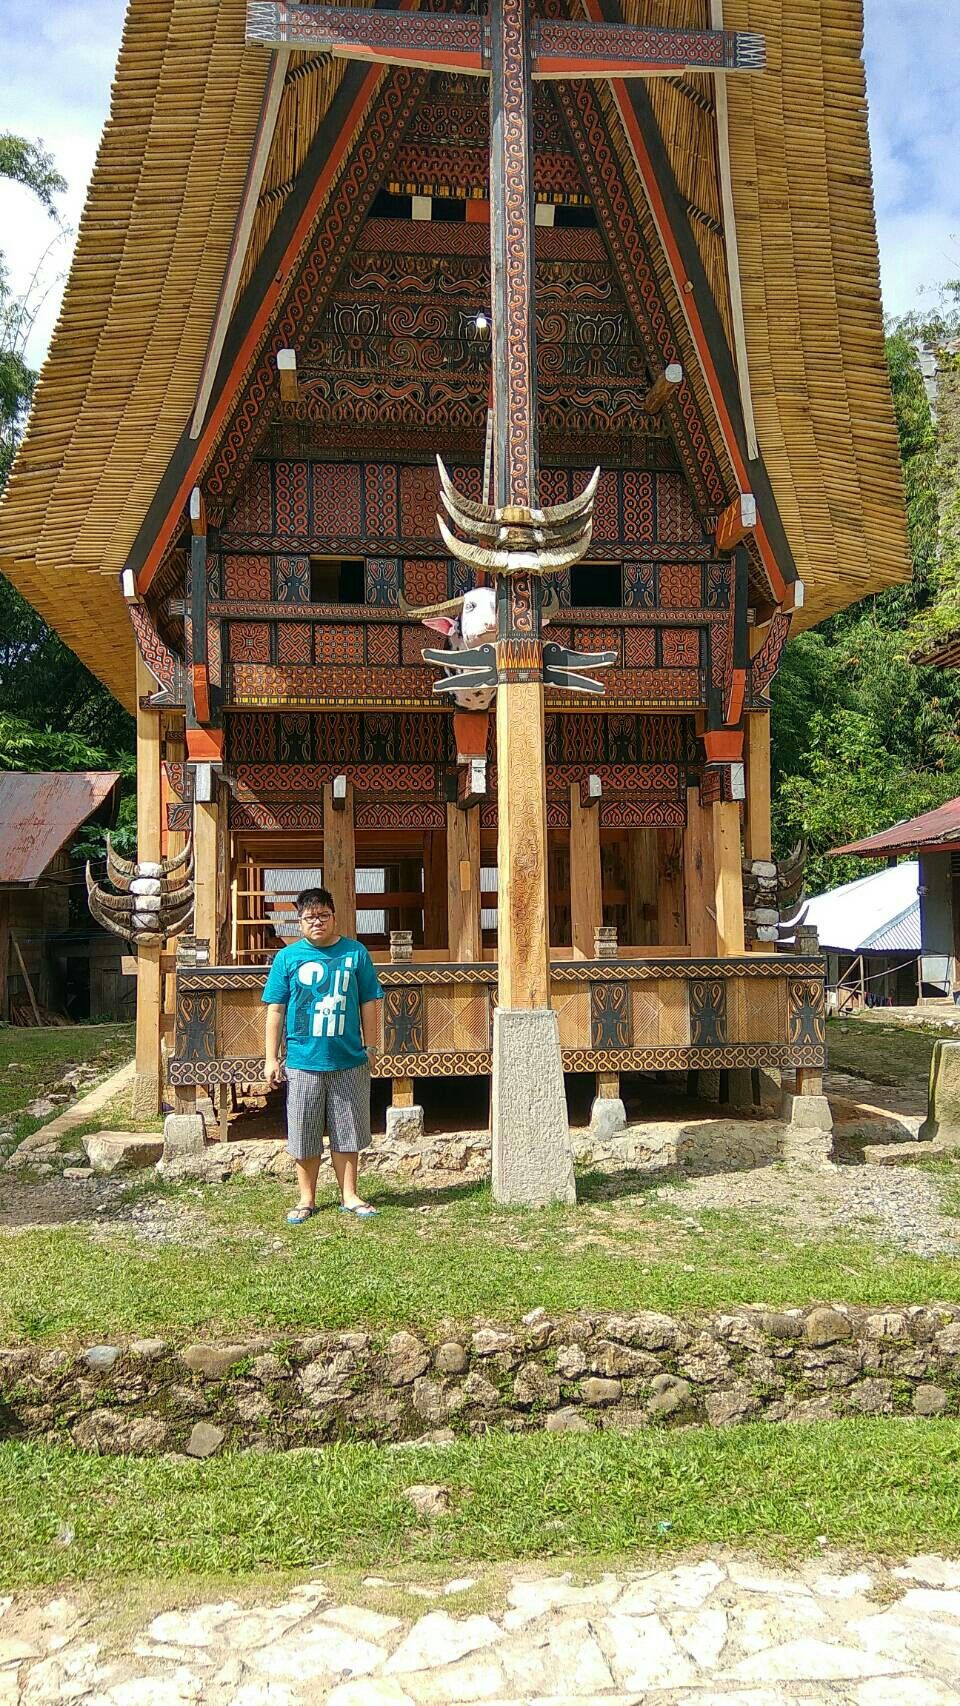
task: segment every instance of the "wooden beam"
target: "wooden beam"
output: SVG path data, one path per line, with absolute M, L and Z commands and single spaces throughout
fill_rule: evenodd
M 723 552 L 730 552 L 757 529 L 757 508 L 755 496 L 744 491 L 721 512 L 717 518 L 715 534 L 717 549 Z
M 686 941 L 683 873 L 682 830 L 662 827 L 656 831 L 657 872 L 656 903 L 657 908 L 656 945 L 667 947 L 680 945 Z
M 683 369 L 681 363 L 670 363 L 654 383 L 644 398 L 642 408 L 645 413 L 659 413 L 681 385 L 683 378 Z
M 432 949 L 444 949 L 447 945 L 447 872 L 445 839 L 440 831 L 432 830 L 425 833 L 423 858 L 424 876 L 424 947 Z
M 285 403 L 296 403 L 301 400 L 301 396 L 298 376 L 296 351 L 292 349 L 280 349 L 277 354 L 277 366 L 281 401 Z
M 745 751 L 746 773 L 745 848 L 746 857 L 750 860 L 770 860 L 772 856 L 771 817 L 771 748 L 769 712 L 752 712 L 747 714 L 745 721 L 746 730 Z
M 628 930 L 631 944 L 637 946 L 655 946 L 657 941 L 658 889 L 658 830 L 651 828 L 639 828 L 627 832 L 626 849 L 627 901 Z
M 347 781 L 342 805 L 337 804 L 334 794 L 335 783 L 326 784 L 323 789 L 323 841 L 322 868 L 324 885 L 334 897 L 340 934 L 349 937 L 356 936 L 356 866 L 354 796 L 352 784 Z
M 449 956 L 452 963 L 476 963 L 481 958 L 480 830 L 479 813 L 465 812 L 452 803 L 447 808 L 447 900 Z
M 599 813 L 582 803 L 580 783 L 570 785 L 570 898 L 572 946 L 574 958 L 592 959 L 594 953 L 595 931 L 603 922 L 602 877 Z
M 220 917 L 220 898 L 218 889 L 219 812 L 218 791 L 215 782 L 212 790 L 214 797 L 208 801 L 195 800 L 193 811 L 194 859 L 195 867 L 195 905 L 193 933 L 198 937 L 210 941 L 211 963 L 216 964 Z
M 139 947 L 137 955 L 136 1069 L 132 1097 L 132 1111 L 135 1116 L 153 1118 L 160 1111 L 162 1090 L 161 1045 L 162 991 L 161 945 Z M 161 712 L 143 708 L 139 700 L 154 693 L 156 684 L 138 648 L 136 658 L 137 719 L 136 740 L 137 762 L 137 854 L 139 862 L 159 862 L 161 855 Z
M 714 956 L 717 952 L 717 930 L 715 912 L 714 851 L 712 807 L 702 805 L 698 787 L 687 788 L 687 822 L 683 843 L 683 864 L 686 923 L 686 939 L 693 955 Z
M 258 123 L 221 289 L 209 338 L 189 432 L 190 440 L 196 440 L 201 433 L 231 319 L 236 302 L 264 178 L 272 144 L 291 55 L 289 49 L 280 49 L 270 57 Z
M 720 177 L 722 218 L 727 266 L 735 360 L 748 458 L 757 458 L 759 450 L 753 405 L 745 324 L 730 149 L 728 104 L 726 78 L 722 75 L 714 75 L 715 119 Z M 711 0 L 710 22 L 714 29 L 723 29 L 723 0 Z
M 579 799 L 582 809 L 587 809 L 599 806 L 603 792 L 603 784 L 600 776 L 592 774 L 582 779 L 579 784 Z
M 743 904 L 740 810 L 735 801 L 717 801 L 709 808 L 712 814 L 717 952 L 722 955 L 741 956 L 745 951 Z

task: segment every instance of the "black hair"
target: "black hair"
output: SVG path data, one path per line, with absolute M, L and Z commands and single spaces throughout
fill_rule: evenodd
M 328 907 L 335 915 L 336 907 L 334 899 L 329 890 L 323 887 L 314 887 L 302 891 L 296 898 L 295 905 L 298 916 L 302 917 L 308 909 L 316 907 Z

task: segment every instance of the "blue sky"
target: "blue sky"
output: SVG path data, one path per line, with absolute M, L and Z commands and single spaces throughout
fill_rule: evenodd
M 935 299 L 936 286 L 960 273 L 960 0 L 865 0 L 868 85 L 884 301 L 887 312 L 898 314 Z M 108 107 L 110 83 L 122 27 L 124 0 L 0 0 L 0 127 L 44 140 L 70 184 L 62 207 L 69 225 L 77 226 L 101 128 Z M 0 241 L 14 285 L 24 287 L 51 235 L 50 222 L 17 186 L 0 185 Z M 35 362 L 41 360 L 54 323 L 60 293 L 54 275 L 66 265 L 70 250 L 62 246 L 46 273 L 54 284 L 39 315 L 28 353 Z

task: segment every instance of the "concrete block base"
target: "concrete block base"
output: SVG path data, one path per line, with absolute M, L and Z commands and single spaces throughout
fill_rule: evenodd
M 596 1097 L 592 1103 L 590 1123 L 591 1136 L 602 1139 L 614 1137 L 626 1127 L 626 1111 L 623 1101 L 619 1098 L 610 1098 Z
M 786 1128 L 784 1135 L 782 1155 L 785 1161 L 816 1165 L 828 1165 L 833 1161 L 833 1122 L 828 1100 L 825 1096 L 810 1096 L 787 1093 L 783 1096 L 782 1115 Z
M 205 1130 L 203 1118 L 198 1114 L 170 1114 L 164 1120 L 163 1160 L 167 1162 L 181 1159 L 187 1156 L 202 1155 L 205 1149 Z
M 500 1203 L 539 1207 L 555 1202 L 574 1203 L 576 1194 L 557 1019 L 552 1009 L 517 1011 L 498 1007 L 494 1012 L 493 1041 L 492 1112 L 493 1196 Z
M 960 1043 L 939 1040 L 934 1043 L 929 1082 L 927 1118 L 921 1126 L 918 1135 L 918 1141 L 936 1141 L 945 1146 L 960 1148 Z
M 403 1142 L 419 1142 L 424 1137 L 424 1111 L 422 1105 L 388 1106 L 386 1113 L 386 1137 Z

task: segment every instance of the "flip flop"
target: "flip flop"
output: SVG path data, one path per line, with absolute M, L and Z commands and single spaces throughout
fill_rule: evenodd
M 301 1205 L 288 1213 L 286 1220 L 287 1224 L 293 1226 L 299 1226 L 304 1224 L 317 1213 L 316 1206 Z
M 340 1212 L 344 1214 L 352 1214 L 359 1218 L 368 1218 L 376 1216 L 379 1212 L 376 1208 L 368 1204 L 356 1206 L 341 1205 Z

